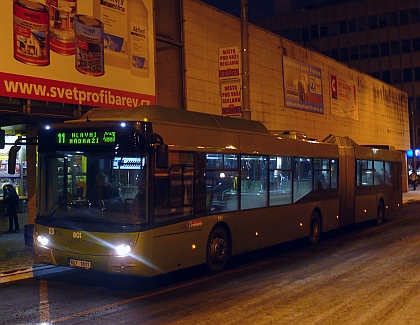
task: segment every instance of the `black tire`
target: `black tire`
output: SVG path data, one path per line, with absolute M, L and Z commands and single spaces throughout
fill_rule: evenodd
M 379 225 L 380 225 L 384 222 L 385 218 L 385 212 L 384 205 L 382 201 L 380 201 L 378 205 L 377 212 L 376 224 Z
M 225 230 L 221 227 L 216 226 L 210 233 L 207 243 L 206 256 L 206 264 L 207 268 L 210 273 L 215 273 L 223 270 L 226 265 L 229 253 L 229 244 L 227 235 Z
M 321 225 L 321 219 L 318 213 L 319 212 L 313 211 L 310 219 L 309 226 L 309 243 L 313 245 L 317 243 L 318 243 L 319 239 L 320 239 L 322 230 Z

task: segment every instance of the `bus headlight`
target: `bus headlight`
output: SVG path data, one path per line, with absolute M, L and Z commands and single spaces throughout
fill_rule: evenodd
M 41 245 L 46 247 L 48 245 L 49 241 L 49 239 L 41 235 L 38 235 L 36 238 L 38 243 Z
M 128 255 L 131 251 L 131 246 L 127 244 L 123 244 L 116 247 L 115 248 L 117 255 L 124 256 Z

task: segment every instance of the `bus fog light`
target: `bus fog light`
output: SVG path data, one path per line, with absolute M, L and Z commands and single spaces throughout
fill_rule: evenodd
M 120 245 L 115 248 L 117 255 L 123 255 L 123 256 L 127 255 L 131 252 L 131 248 L 130 245 L 126 244 L 122 244 L 124 245 Z
M 37 242 L 43 246 L 47 246 L 49 242 L 49 239 L 41 235 L 38 235 L 37 238 Z

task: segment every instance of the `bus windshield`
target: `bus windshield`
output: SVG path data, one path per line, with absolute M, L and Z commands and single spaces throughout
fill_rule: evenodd
M 46 196 L 39 214 L 55 218 L 69 218 L 81 220 L 123 224 L 141 224 L 147 222 L 146 205 L 146 157 L 142 157 L 140 153 L 132 153 L 126 156 L 119 156 L 96 151 L 91 152 L 75 151 L 56 151 L 48 155 L 44 172 L 46 181 L 45 188 Z

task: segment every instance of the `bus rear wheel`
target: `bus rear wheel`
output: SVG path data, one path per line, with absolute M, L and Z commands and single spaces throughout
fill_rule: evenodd
M 310 244 L 314 244 L 318 243 L 319 240 L 321 235 L 321 219 L 318 213 L 319 212 L 313 211 L 310 219 L 309 228 L 309 242 Z
M 229 244 L 227 235 L 225 230 L 221 227 L 215 227 L 211 232 L 208 239 L 207 243 L 206 256 L 206 264 L 207 268 L 210 273 L 215 273 L 223 270 L 226 265 L 228 257 L 229 251 Z
M 377 225 L 381 225 L 384 221 L 385 217 L 385 212 L 384 205 L 382 201 L 380 201 L 378 205 L 377 213 L 377 217 L 376 221 Z

